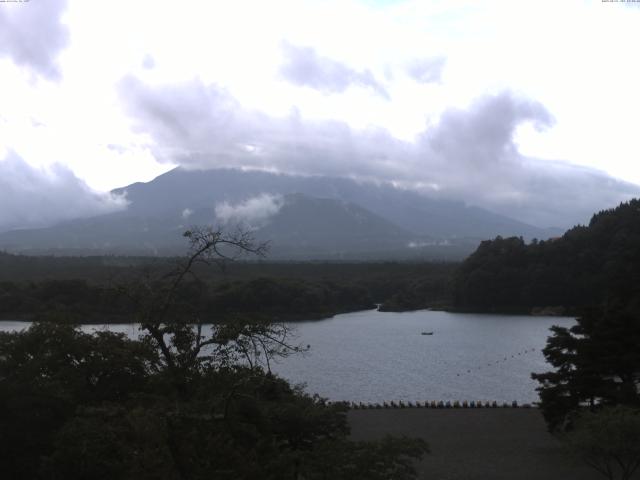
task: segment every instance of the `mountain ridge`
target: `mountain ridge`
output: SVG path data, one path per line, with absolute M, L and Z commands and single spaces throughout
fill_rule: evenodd
M 189 170 L 177 167 L 147 183 L 137 182 L 128 186 L 112 190 L 114 194 L 126 194 L 135 209 L 150 213 L 156 208 L 159 202 L 148 203 L 152 199 L 163 200 L 165 195 L 182 196 L 185 202 L 238 202 L 262 193 L 275 193 L 279 194 L 298 193 L 320 198 L 338 198 L 361 206 L 406 229 L 422 235 L 437 237 L 466 237 L 485 238 L 501 235 L 519 234 L 526 238 L 554 236 L 563 233 L 563 229 L 537 227 L 479 207 L 466 205 L 460 201 L 431 198 L 413 191 L 397 188 L 388 183 L 358 182 L 349 178 L 321 176 L 303 176 L 252 170 L 248 171 L 226 168 L 203 170 Z M 422 215 L 428 216 L 432 221 L 416 220 Z M 185 204 L 183 208 L 191 208 Z
M 129 203 L 125 210 L 89 218 L 72 220 L 45 228 L 0 233 L 0 248 L 23 253 L 172 255 L 183 251 L 184 245 L 181 233 L 191 225 L 214 224 L 228 226 L 234 222 L 252 230 L 258 240 L 272 243 L 272 257 L 301 259 L 364 258 L 409 258 L 423 256 L 448 259 L 461 258 L 472 251 L 481 239 L 502 235 L 545 238 L 558 234 L 553 230 L 541 229 L 477 207 L 469 207 L 460 202 L 434 199 L 387 184 L 364 183 L 337 177 L 306 177 L 257 171 L 243 171 L 231 169 L 189 170 L 178 167 L 147 182 L 139 182 L 113 190 L 113 194 L 126 196 Z

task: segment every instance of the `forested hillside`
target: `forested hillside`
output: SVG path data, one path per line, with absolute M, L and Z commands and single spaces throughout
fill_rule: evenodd
M 617 296 L 640 302 L 640 200 L 634 199 L 613 209 L 602 211 L 593 216 L 588 226 L 576 226 L 565 233 L 562 237 L 545 241 L 533 241 L 528 244 L 521 238 L 500 238 L 483 242 L 471 256 L 461 264 L 454 277 L 454 305 L 456 309 L 483 311 L 516 311 L 529 312 L 535 309 L 554 306 L 563 307 L 566 313 L 584 306 L 600 304 L 612 291 Z

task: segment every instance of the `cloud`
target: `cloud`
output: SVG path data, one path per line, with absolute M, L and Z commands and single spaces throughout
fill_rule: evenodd
M 275 117 L 243 107 L 225 90 L 213 85 L 206 85 L 197 79 L 177 85 L 147 86 L 135 77 L 129 76 L 120 81 L 119 90 L 125 107 L 134 120 L 135 130 L 152 136 L 154 157 L 161 161 L 199 168 L 224 167 L 247 167 L 302 174 L 347 175 L 362 176 L 368 173 L 375 177 L 387 174 L 391 180 L 400 174 L 402 157 L 411 156 L 412 146 L 393 137 L 385 129 L 373 128 L 362 131 L 353 131 L 346 123 L 332 120 L 304 120 L 297 110 L 285 117 Z
M 188 208 L 185 208 L 182 212 L 181 214 L 182 218 L 186 220 L 194 213 L 192 209 Z
M 552 162 L 526 158 L 521 160 L 521 168 L 511 174 L 512 194 L 504 198 L 488 195 L 484 204 L 489 208 L 540 226 L 551 226 L 566 227 L 587 223 L 593 214 L 601 209 L 615 207 L 621 202 L 640 196 L 640 186 L 613 178 L 604 172 L 585 167 L 570 165 L 563 162 Z M 499 169 L 495 175 L 501 175 Z
M 135 77 L 126 77 L 120 84 L 121 97 L 138 130 L 150 136 L 153 143 L 153 155 L 160 160 L 194 168 L 235 167 L 254 168 L 295 174 L 343 176 L 361 180 L 388 181 L 402 188 L 417 190 L 427 195 L 460 200 L 541 226 L 565 227 L 588 220 L 591 213 L 640 194 L 640 187 L 616 180 L 597 170 L 573 166 L 567 163 L 526 157 L 519 150 L 514 138 L 517 128 L 528 122 L 539 130 L 551 127 L 555 121 L 542 104 L 508 92 L 480 97 L 465 109 L 448 109 L 441 115 L 438 123 L 427 126 L 414 142 L 398 140 L 383 128 L 353 129 L 345 123 L 332 120 L 308 120 L 295 110 L 287 117 L 276 117 L 245 108 L 223 89 L 194 80 L 178 85 L 147 86 Z
M 92 190 L 66 167 L 61 165 L 54 165 L 48 170 L 33 168 L 14 152 L 10 152 L 0 163 L 0 231 L 18 228 L 33 228 L 51 225 L 60 221 L 108 213 L 124 209 L 127 203 L 125 198 L 106 193 L 99 193 Z
M 142 67 L 147 70 L 151 70 L 156 67 L 155 66 L 155 61 L 154 57 L 149 54 L 145 54 L 142 61 Z
M 476 181 L 480 177 L 496 177 L 491 179 L 492 185 L 507 184 L 512 180 L 511 171 L 521 168 L 520 155 L 513 139 L 516 128 L 524 123 L 531 122 L 538 131 L 553 125 L 553 119 L 549 112 L 539 103 L 518 97 L 506 91 L 496 95 L 481 97 L 466 109 L 448 109 L 441 116 L 438 124 L 427 130 L 421 135 L 420 141 L 423 151 L 429 154 L 431 163 L 440 167 L 436 175 L 439 181 L 451 187 L 457 184 L 466 185 L 470 176 Z M 500 176 L 496 176 L 497 168 L 503 172 Z
M 432 181 L 448 192 L 450 196 L 541 226 L 556 226 L 565 227 L 588 220 L 593 212 L 640 194 L 640 187 L 613 178 L 602 172 L 561 162 L 526 157 L 520 153 L 514 138 L 515 131 L 521 124 L 529 122 L 539 131 L 554 125 L 554 119 L 541 103 L 520 97 L 509 92 L 503 92 L 497 95 L 486 96 L 477 100 L 467 109 L 449 109 L 442 115 L 438 124 L 424 132 L 420 139 L 421 149 L 428 157 L 433 170 Z
M 441 81 L 442 73 L 446 64 L 446 57 L 439 56 L 441 57 L 432 57 L 412 60 L 407 66 L 405 71 L 415 80 L 420 83 L 437 83 Z
M 215 208 L 215 212 L 217 219 L 224 223 L 234 223 L 246 225 L 253 228 L 258 228 L 264 224 L 269 218 L 278 213 L 284 203 L 283 197 L 279 195 L 264 194 L 250 198 L 243 202 L 234 205 L 224 202 L 217 204 Z
M 390 99 L 388 92 L 375 78 L 370 70 L 357 71 L 337 61 L 318 55 L 314 48 L 296 46 L 284 41 L 282 48 L 285 57 L 285 61 L 280 69 L 280 74 L 293 85 L 310 87 L 325 93 L 341 93 L 353 86 L 368 88 L 386 100 Z
M 50 80 L 58 80 L 62 75 L 56 62 L 56 58 L 69 42 L 69 35 L 67 27 L 60 22 L 61 16 L 66 8 L 67 0 L 47 0 L 40 2 L 35 2 L 4 3 L 0 9 L 0 56 L 9 56 L 16 65 L 27 68 L 34 73 Z

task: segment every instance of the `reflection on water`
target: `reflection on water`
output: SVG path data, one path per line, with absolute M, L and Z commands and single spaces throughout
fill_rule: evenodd
M 433 400 L 486 400 L 529 402 L 537 401 L 536 384 L 530 377 L 531 372 L 542 372 L 549 368 L 541 353 L 552 324 L 567 326 L 575 323 L 573 318 L 466 314 L 426 311 L 395 313 L 389 312 L 363 311 L 338 316 L 320 321 L 295 323 L 298 343 L 312 346 L 309 353 L 284 359 L 272 366 L 276 372 L 295 383 L 306 382 L 308 391 L 335 400 L 346 400 L 367 402 Z M 138 337 L 137 325 L 112 325 L 108 326 L 84 325 L 83 330 L 88 332 L 105 328 Z M 0 322 L 0 330 L 19 330 L 28 326 L 26 322 Z M 423 336 L 421 332 L 434 332 Z

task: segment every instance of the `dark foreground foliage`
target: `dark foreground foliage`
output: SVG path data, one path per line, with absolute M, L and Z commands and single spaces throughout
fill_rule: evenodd
M 541 384 L 539 389 L 543 413 L 551 430 L 560 430 L 572 427 L 574 417 L 585 410 L 598 411 L 603 407 L 620 405 L 640 408 L 640 311 L 636 310 L 634 302 L 618 298 L 609 300 L 602 307 L 590 309 L 577 319 L 577 324 L 570 328 L 554 326 L 543 352 L 548 362 L 554 367 L 554 371 L 531 375 Z
M 260 254 L 262 246 L 255 246 L 243 232 L 231 236 L 218 230 L 195 229 L 186 233 L 191 249 L 186 258 L 160 278 L 147 278 L 121 286 L 135 310 L 135 319 L 141 326 L 141 337 L 135 341 L 121 334 L 106 332 L 89 334 L 72 325 L 59 322 L 34 323 L 26 332 L 0 333 L 0 461 L 3 478 L 22 479 L 349 479 L 416 478 L 412 463 L 428 450 L 422 440 L 388 438 L 375 442 L 351 442 L 344 404 L 331 405 L 271 374 L 270 359 L 299 353 L 304 349 L 291 343 L 288 326 L 259 319 L 239 316 L 220 324 L 201 316 L 207 310 L 183 292 L 199 284 L 187 281 L 194 273 L 193 267 L 230 256 L 233 250 Z
M 178 383 L 151 342 L 130 340 L 121 334 L 105 332 L 86 334 L 71 325 L 33 324 L 27 332 L 0 334 L 0 452 L 4 478 L 21 479 L 53 478 L 70 479 L 165 478 L 169 479 L 232 478 L 260 479 L 305 478 L 413 478 L 412 460 L 425 453 L 425 444 L 419 440 L 389 438 L 379 442 L 349 442 L 344 405 L 329 405 L 261 369 L 233 364 L 231 352 L 220 352 L 216 361 L 202 363 Z

